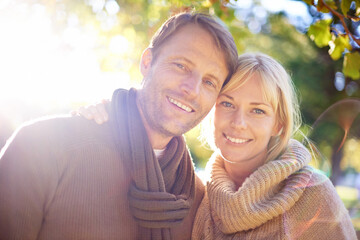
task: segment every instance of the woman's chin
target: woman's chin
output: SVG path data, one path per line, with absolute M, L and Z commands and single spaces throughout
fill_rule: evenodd
M 231 163 L 237 163 L 241 161 L 241 158 L 240 160 L 238 156 L 237 158 L 235 154 L 230 154 L 225 152 L 221 152 L 220 150 L 219 154 L 220 152 L 220 156 L 224 159 L 224 161 Z

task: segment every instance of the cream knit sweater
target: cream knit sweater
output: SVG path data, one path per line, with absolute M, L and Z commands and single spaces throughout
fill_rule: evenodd
M 223 159 L 218 156 L 213 156 L 211 178 L 207 185 L 204 198 L 197 212 L 193 230 L 192 239 L 281 239 L 324 239 L 328 240 L 333 239 L 339 240 L 344 239 L 356 239 L 356 235 L 347 211 L 336 192 L 331 182 L 326 177 L 307 165 L 310 159 L 310 154 L 299 142 L 292 140 L 288 148 L 281 158 L 267 163 L 256 170 L 253 174 L 248 177 L 240 188 L 236 189 L 235 184 L 231 181 L 224 168 Z

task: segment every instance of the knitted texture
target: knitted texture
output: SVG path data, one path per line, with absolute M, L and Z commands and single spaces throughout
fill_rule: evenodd
M 326 231 L 339 235 L 335 239 L 356 239 L 353 227 L 346 210 L 330 182 L 324 177 L 320 177 L 307 165 L 311 156 L 304 146 L 295 140 L 291 140 L 289 145 L 284 154 L 278 159 L 269 162 L 260 167 L 244 181 L 238 190 L 225 171 L 223 159 L 219 156 L 213 156 L 211 178 L 207 185 L 206 193 L 197 214 L 193 231 L 193 239 L 311 239 L 312 235 Z M 325 202 L 323 207 L 317 204 Z M 330 236 L 325 232 L 323 236 Z
M 127 158 L 131 159 L 131 169 L 133 182 L 130 186 L 129 195 L 129 203 L 133 216 L 141 227 L 141 239 L 171 239 L 171 233 L 169 228 L 181 223 L 188 213 L 191 205 L 195 196 L 195 176 L 192 161 L 188 153 L 185 142 L 182 137 L 174 137 L 167 146 L 166 155 L 162 158 L 158 160 L 153 151 L 136 105 L 136 90 L 125 91 L 120 89 L 114 92 L 112 103 L 112 107 L 116 120 L 116 127 L 119 132 L 126 131 L 125 134 L 118 134 L 118 143 L 119 148 Z

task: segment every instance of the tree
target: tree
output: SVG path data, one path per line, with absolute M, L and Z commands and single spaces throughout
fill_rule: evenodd
M 324 47 L 329 46 L 329 54 L 333 60 L 337 60 L 343 58 L 343 70 L 344 75 L 353 79 L 360 79 L 360 39 L 359 35 L 360 5 L 360 0 L 318 0 L 316 4 L 314 0 L 303 0 L 309 5 L 316 8 L 319 14 L 315 14 L 314 19 L 314 23 L 309 27 L 308 34 L 318 47 Z

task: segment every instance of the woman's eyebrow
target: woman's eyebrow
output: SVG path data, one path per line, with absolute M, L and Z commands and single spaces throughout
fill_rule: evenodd
M 262 105 L 272 108 L 273 107 L 269 104 L 260 102 L 252 102 L 249 104 L 253 105 L 257 105 L 255 106 Z
M 228 98 L 232 100 L 234 100 L 234 98 L 226 94 L 221 94 L 219 97 L 223 96 Z

